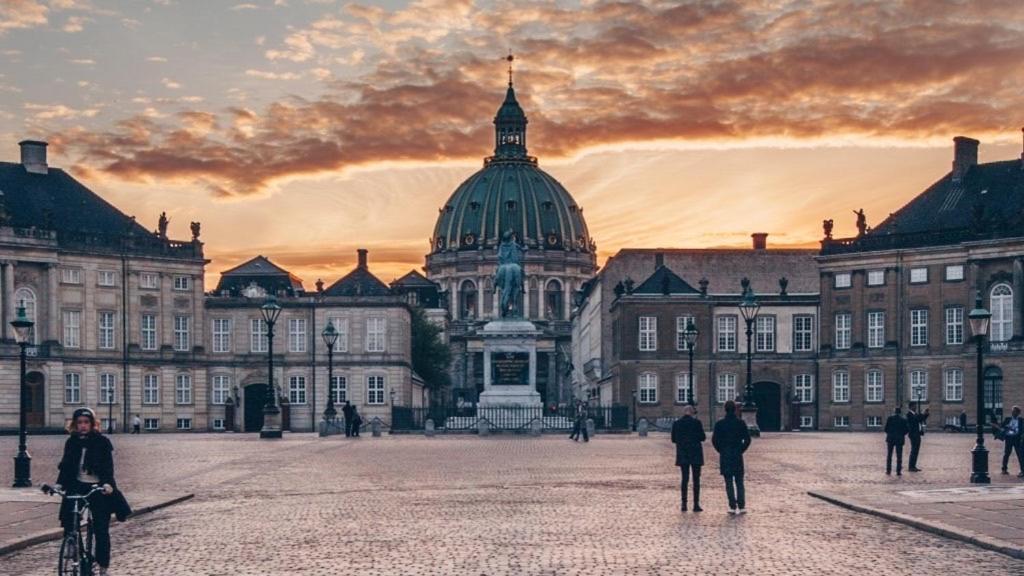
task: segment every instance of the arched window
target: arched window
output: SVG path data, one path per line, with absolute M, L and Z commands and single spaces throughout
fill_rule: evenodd
M 985 412 L 991 419 L 1001 421 L 1003 417 L 1003 373 L 1000 367 L 994 366 L 988 366 L 984 372 L 984 388 L 983 393 L 984 401 L 983 403 Z
M 545 317 L 555 320 L 560 320 L 564 318 L 563 298 L 562 285 L 560 281 L 552 279 L 547 283 L 545 291 Z
M 478 295 L 475 283 L 470 280 L 466 280 L 461 283 L 459 300 L 460 304 L 459 313 L 461 318 L 466 319 L 472 319 L 476 317 L 477 309 L 477 299 Z
M 16 290 L 15 295 L 15 307 L 24 307 L 27 318 L 35 323 L 37 319 L 36 302 L 36 296 L 33 290 L 27 287 L 23 287 Z M 30 331 L 29 338 L 29 342 L 33 344 L 37 344 L 35 325 Z
M 990 308 L 992 313 L 990 338 L 992 342 L 1002 342 L 1010 340 L 1013 335 L 1013 292 L 1008 284 L 998 284 L 990 291 Z

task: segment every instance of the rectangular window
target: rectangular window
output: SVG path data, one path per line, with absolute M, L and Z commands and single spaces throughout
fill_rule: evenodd
M 226 353 L 230 352 L 232 347 L 231 342 L 232 323 L 230 318 L 216 318 L 212 320 L 213 326 L 213 342 L 212 344 L 214 353 Z
M 348 352 L 349 348 L 349 323 L 347 318 L 334 317 L 327 319 L 334 327 L 338 335 L 338 338 L 334 348 L 334 352 Z
M 381 405 L 385 404 L 385 377 L 380 375 L 367 376 L 367 404 L 374 405 Z
M 638 342 L 638 347 L 640 351 L 655 351 L 657 342 L 657 326 L 656 317 L 650 316 L 640 316 L 638 319 L 639 323 Z
M 176 421 L 176 426 L 178 430 L 191 430 L 192 426 L 192 420 L 189 418 L 178 418 Z
M 928 309 L 913 309 L 911 312 L 911 346 L 926 346 L 928 342 Z
M 191 341 L 190 336 L 190 325 L 191 317 L 187 316 L 174 316 L 174 350 L 186 352 L 190 350 Z
M 884 285 L 885 281 L 885 270 L 871 270 L 867 272 L 867 286 L 879 286 Z
M 97 276 L 97 282 L 98 286 L 109 287 L 114 286 L 116 282 L 116 276 L 115 272 L 111 271 L 103 270 L 99 270 Z
M 945 267 L 945 281 L 959 281 L 964 279 L 964 265 L 949 265 Z
M 211 396 L 211 403 L 217 405 L 223 405 L 230 396 L 231 381 L 229 376 L 223 375 L 217 375 L 212 377 Z
M 306 380 L 304 376 L 291 376 L 289 379 L 289 402 L 292 404 L 306 404 Z
M 78 373 L 66 373 L 64 376 L 65 383 L 64 390 L 64 402 L 67 404 L 77 404 L 81 403 L 81 375 Z
M 800 427 L 805 429 L 813 427 L 813 416 L 800 416 Z
M 813 316 L 801 315 L 793 316 L 793 348 L 795 352 L 809 352 L 813 350 Z
M 689 391 L 690 393 L 689 380 L 689 372 L 681 372 L 676 375 L 676 402 L 683 404 L 690 402 Z M 696 382 L 694 382 L 694 396 L 696 396 Z
M 846 403 L 850 401 L 850 389 L 849 372 L 842 370 L 837 370 L 832 374 L 833 386 L 832 402 L 839 403 Z
M 723 404 L 727 401 L 736 399 L 736 375 L 729 373 L 723 373 L 718 375 L 717 380 L 716 399 L 719 404 Z
M 333 380 L 331 384 L 331 394 L 333 394 L 335 404 L 343 404 L 348 400 L 347 389 L 347 380 L 345 376 L 333 376 Z
M 115 314 L 112 312 L 98 312 L 98 347 L 101 349 L 115 349 Z
M 108 433 L 117 429 L 117 420 L 115 419 L 111 420 L 106 418 L 100 418 L 100 424 L 101 430 Z
M 152 351 L 157 349 L 157 327 L 156 316 L 151 314 L 143 314 L 141 317 L 141 346 L 142 350 Z
M 913 402 L 926 402 L 928 399 L 928 375 L 926 371 L 922 370 L 913 370 L 910 374 L 910 396 L 909 400 Z
M 225 429 L 225 420 L 222 418 L 216 418 L 211 422 L 213 422 L 212 427 L 214 430 L 221 431 Z
M 116 393 L 115 375 L 110 373 L 102 373 L 99 377 L 99 403 L 105 405 L 115 404 Z
M 143 404 L 150 405 L 156 405 L 160 403 L 159 378 L 158 374 L 145 374 L 143 380 Z
M 737 326 L 737 316 L 720 316 L 716 318 L 717 330 L 718 352 L 735 352 L 737 348 L 736 346 Z
M 834 427 L 839 428 L 849 428 L 849 416 L 834 416 Z
M 775 349 L 775 336 L 776 318 L 773 316 L 758 316 L 755 321 L 755 352 L 773 352 Z
M 366 352 L 384 352 L 386 339 L 386 322 L 384 317 L 368 317 L 366 327 Z
M 639 375 L 638 382 L 638 401 L 641 403 L 657 403 L 658 382 L 657 375 L 653 373 L 647 372 Z
M 868 348 L 883 348 L 885 344 L 885 313 L 880 311 L 874 311 L 867 314 L 867 344 Z
M 159 289 L 159 276 L 157 273 L 147 272 L 140 273 L 140 288 L 145 289 Z
M 960 306 L 954 306 L 945 308 L 945 339 L 947 345 L 956 345 L 963 344 L 964 340 L 964 308 Z
M 686 351 L 688 350 L 685 336 L 687 329 L 690 324 L 695 324 L 695 320 L 693 316 L 680 316 L 676 318 L 676 345 L 678 351 Z
M 267 352 L 268 341 L 267 334 L 267 326 L 265 321 L 260 318 L 250 319 L 250 351 L 254 353 L 263 353 Z
M 175 276 L 173 280 L 173 289 L 177 291 L 186 291 L 190 290 L 191 286 L 190 277 L 186 276 Z
M 175 403 L 181 405 L 192 404 L 192 380 L 190 374 L 178 374 L 175 378 Z
M 882 424 L 882 420 L 880 416 L 866 416 L 866 427 L 871 428 L 881 428 Z
M 834 279 L 834 284 L 835 288 L 849 288 L 852 284 L 852 276 L 850 272 L 840 272 L 835 274 Z
M 813 379 L 813 375 L 809 374 L 798 374 L 794 376 L 794 389 L 795 401 L 799 403 L 806 404 L 813 402 L 814 392 Z
M 884 376 L 882 371 L 877 369 L 872 369 L 865 372 L 865 402 L 884 402 Z
M 65 310 L 63 313 L 63 346 L 67 348 L 80 348 L 81 344 L 80 338 L 81 322 L 81 312 L 76 310 Z
M 144 429 L 149 431 L 158 430 L 159 428 L 159 419 L 155 418 L 144 418 Z
M 306 333 L 306 319 L 302 318 L 288 318 L 288 348 L 289 352 L 298 353 L 302 353 L 306 351 L 307 342 Z
M 835 349 L 849 349 L 851 345 L 851 337 L 852 331 L 851 322 L 852 318 L 850 313 L 837 313 L 835 316 Z
M 81 269 L 75 268 L 63 268 L 62 271 L 61 282 L 67 284 L 81 284 Z
M 951 368 L 944 371 L 944 396 L 946 401 L 953 402 L 958 402 L 963 401 L 963 371 L 959 368 Z
M 928 280 L 928 269 L 925 267 L 919 267 L 910 269 L 910 283 L 926 283 Z

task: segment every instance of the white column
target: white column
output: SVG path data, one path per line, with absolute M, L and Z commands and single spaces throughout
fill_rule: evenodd
M 451 317 L 454 319 L 458 319 L 458 293 L 456 289 L 456 281 L 453 279 L 449 281 L 449 305 Z
M 524 279 L 523 302 L 523 308 L 521 311 L 522 317 L 529 320 L 530 300 L 530 283 L 528 279 Z
M 4 332 L 6 339 L 14 340 L 14 334 L 13 327 L 9 324 L 15 318 L 14 277 L 15 269 L 15 265 L 13 261 L 5 261 L 3 264 L 3 284 Z
M 484 316 L 484 277 L 477 277 L 477 292 L 476 313 L 477 319 L 482 319 Z
M 538 320 L 544 320 L 545 316 L 545 305 L 546 301 L 545 296 L 545 288 L 547 279 L 541 278 L 538 281 L 539 290 L 538 297 L 539 298 L 538 305 Z
M 47 340 L 58 342 L 60 341 L 59 302 L 59 272 L 58 267 L 55 263 L 48 266 L 47 273 L 48 286 L 47 295 Z
M 571 297 L 572 291 L 569 279 L 563 279 L 563 287 L 564 293 L 562 310 L 563 320 L 568 320 L 570 317 Z

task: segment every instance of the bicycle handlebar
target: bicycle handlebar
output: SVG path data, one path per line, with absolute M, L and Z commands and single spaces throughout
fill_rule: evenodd
M 83 495 L 68 495 L 66 491 L 58 489 L 47 484 L 44 484 L 40 487 L 42 492 L 49 495 L 57 494 L 64 498 L 71 499 L 87 499 L 95 493 L 103 491 L 103 486 L 97 484 L 93 484 L 91 490 L 87 493 Z

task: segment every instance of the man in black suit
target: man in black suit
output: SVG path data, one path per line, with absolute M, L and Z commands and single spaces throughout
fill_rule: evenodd
M 701 470 L 704 463 L 704 458 L 702 444 L 706 439 L 705 431 L 700 420 L 694 417 L 694 406 L 686 405 L 683 410 L 683 417 L 676 420 L 672 428 L 672 441 L 676 446 L 676 464 L 681 470 L 681 511 L 685 512 L 687 508 L 688 485 L 692 471 L 694 512 L 701 512 L 700 499 L 700 484 Z
M 886 474 L 890 476 L 892 469 L 892 465 L 893 453 L 896 452 L 897 473 L 898 477 L 902 475 L 902 461 L 905 438 L 908 433 L 908 426 L 907 421 L 901 414 L 901 407 L 896 407 L 894 414 L 888 417 L 885 427 L 887 449 Z
M 1022 442 L 1024 442 L 1024 418 L 1021 417 L 1021 410 L 1019 406 L 1013 406 L 1011 412 L 1011 416 L 1005 419 L 999 429 L 999 433 L 1004 442 L 1004 452 L 1002 460 L 1001 470 L 1003 474 L 1008 474 L 1008 464 L 1011 453 L 1015 451 L 1020 471 L 1018 477 L 1024 477 L 1024 455 L 1022 455 Z
M 908 471 L 913 472 L 917 472 L 921 471 L 917 464 L 925 424 L 930 414 L 927 408 L 920 414 L 914 411 L 912 404 L 908 409 L 907 416 L 908 435 L 911 446 Z
M 741 514 L 745 513 L 744 462 L 743 455 L 750 445 L 751 439 L 746 423 L 736 416 L 736 403 L 732 401 L 727 401 L 724 406 L 726 416 L 715 424 L 712 439 L 712 443 L 719 455 L 720 473 L 724 476 L 730 512 Z
M 352 437 L 352 426 L 354 415 L 354 408 L 351 404 L 350 401 L 346 401 L 344 406 L 342 410 L 344 418 L 345 424 L 345 433 L 346 437 Z

